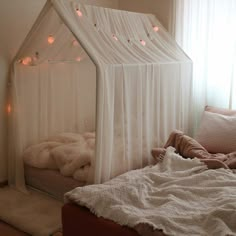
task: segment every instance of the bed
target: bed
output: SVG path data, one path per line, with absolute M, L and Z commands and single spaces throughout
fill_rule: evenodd
M 137 232 L 130 228 L 119 225 L 110 220 L 107 220 L 103 218 L 98 218 L 93 214 L 86 208 L 72 203 L 68 203 L 63 206 L 62 211 L 63 236 L 81 235 L 94 235 L 111 236 L 109 235 L 116 236 L 138 236 Z M 164 234 L 159 234 L 161 236 Z
M 116 180 L 112 180 L 110 184 L 89 187 L 86 189 L 77 188 L 66 194 L 65 197 L 66 202 L 62 210 L 63 236 L 78 235 L 141 235 L 146 236 L 173 235 L 236 235 L 236 197 L 235 153 L 236 147 L 231 143 L 225 153 L 230 153 L 233 149 L 234 153 L 226 162 L 230 169 L 226 169 L 222 168 L 214 170 L 208 168 L 203 162 L 199 163 L 199 159 L 195 159 L 190 161 L 182 173 L 179 168 L 178 163 L 173 161 L 168 152 L 163 160 L 170 160 L 165 162 L 167 174 L 155 176 L 155 181 L 151 181 L 155 172 L 151 173 L 148 183 L 153 182 L 162 182 L 163 186 L 159 184 L 157 190 L 158 194 L 165 196 L 170 200 L 166 206 L 173 203 L 172 209 L 178 209 L 179 202 L 181 202 L 178 215 L 173 217 L 177 219 L 180 214 L 183 218 L 183 227 L 178 228 L 178 224 L 172 224 L 172 216 L 165 216 L 160 228 L 162 230 L 149 231 L 149 233 L 141 233 L 135 228 L 128 227 L 122 222 L 114 223 L 120 220 L 115 215 L 123 211 L 121 205 L 112 202 L 113 197 L 109 193 L 114 193 L 114 198 L 120 194 L 120 197 L 129 198 L 129 196 L 122 191 L 116 193 L 115 186 L 127 186 L 129 192 L 132 192 L 132 188 L 128 188 L 130 185 L 142 182 L 142 180 L 147 178 L 139 178 L 132 182 L 133 174 L 126 178 L 123 184 Z M 222 153 L 219 149 L 225 140 L 219 140 L 224 136 L 222 134 L 227 131 L 231 132 L 231 136 L 235 137 L 235 114 L 226 116 L 218 116 L 217 113 L 222 114 L 217 109 L 213 111 L 206 107 L 206 114 L 204 114 L 201 123 L 207 128 L 200 127 L 198 137 L 202 136 L 206 140 L 213 140 L 209 135 L 214 135 L 214 143 L 210 143 L 214 153 L 215 150 Z M 141 185 L 141 187 L 137 192 L 136 199 L 142 198 L 143 194 L 142 190 L 150 185 Z M 219 129 L 227 127 L 226 122 L 222 127 L 222 122 L 230 121 L 231 128 L 224 130 Z M 159 215 L 163 214 L 159 209 L 158 203 L 156 206 L 157 211 L 155 216 L 160 219 Z M 168 180 L 169 174 L 176 170 L 180 172 L 174 172 L 171 181 Z M 107 213 L 100 205 L 110 209 L 111 213 Z M 188 214 L 184 212 L 190 207 L 192 213 Z M 95 195 L 101 196 L 100 200 L 94 200 Z M 181 180 L 178 173 L 186 174 Z M 215 137 L 216 130 L 222 135 Z M 109 188 L 107 195 L 103 195 L 107 188 Z M 131 210 L 127 217 L 133 217 Z M 122 176 L 129 175 L 132 171 L 117 178 L 122 178 Z M 207 112 L 216 113 L 214 117 Z M 196 171 L 191 172 L 194 168 L 201 168 Z M 164 211 L 170 208 L 164 206 Z M 196 166 L 190 166 L 195 162 Z M 177 192 L 171 192 L 174 188 Z M 191 160 L 182 158 L 185 161 Z M 162 171 L 160 166 L 158 171 Z M 109 205 L 109 200 L 113 203 Z M 143 205 L 139 208 L 143 210 Z M 227 146 L 223 145 L 224 150 Z M 134 205 L 133 201 L 129 202 Z M 169 192 L 165 192 L 167 188 Z
M 114 223 L 113 221 L 102 218 L 98 218 L 88 210 L 89 209 L 75 204 L 69 203 L 63 206 L 62 211 L 63 236 L 82 235 L 87 235 L 85 236 L 94 235 L 110 236 L 112 231 L 112 236 L 137 236 L 139 235 L 136 231 L 131 228 Z M 156 236 L 165 236 L 165 234 L 161 231 L 156 232 Z
M 85 185 L 87 183 L 80 181 L 76 180 L 70 177 L 66 177 L 60 174 L 60 172 L 56 170 L 43 169 L 37 168 L 31 166 L 25 165 L 25 177 L 26 185 L 32 188 L 39 190 L 48 194 L 54 197 L 59 200 L 63 201 L 64 195 L 67 192 L 77 187 L 80 187 Z
M 26 184 L 31 187 L 47 193 L 63 201 L 63 194 L 76 187 L 85 185 L 86 184 L 91 166 L 91 162 L 94 155 L 95 133 L 86 132 L 82 134 L 72 133 L 62 133 L 48 138 L 38 143 L 28 146 L 23 153 L 24 165 L 24 171 Z
M 235 223 L 236 217 L 236 176 L 231 170 L 221 168 L 216 170 L 208 169 L 206 165 L 198 159 L 186 159 L 182 158 L 182 162 L 177 163 L 179 155 L 172 152 L 169 148 L 162 165 L 151 166 L 138 170 L 130 171 L 112 180 L 102 184 L 77 188 L 65 194 L 65 199 L 66 203 L 62 210 L 63 236 L 76 235 L 140 235 L 144 236 L 175 235 L 236 235 L 236 227 Z

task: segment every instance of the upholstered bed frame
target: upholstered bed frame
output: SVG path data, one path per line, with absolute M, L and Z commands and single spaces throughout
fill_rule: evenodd
M 43 169 L 33 167 L 26 165 L 25 166 L 25 180 L 28 187 L 36 189 L 45 192 L 59 200 L 63 201 L 65 193 L 77 187 L 85 186 L 85 182 L 81 182 L 72 178 L 61 175 L 59 171 L 55 170 Z
M 86 208 L 72 203 L 68 203 L 63 206 L 62 211 L 63 236 L 92 236 L 96 235 L 109 236 L 140 236 L 135 230 L 125 226 L 122 226 L 110 220 L 105 219 L 101 217 L 99 218 L 97 217 Z M 165 234 L 161 231 L 156 231 L 154 236 L 165 236 Z

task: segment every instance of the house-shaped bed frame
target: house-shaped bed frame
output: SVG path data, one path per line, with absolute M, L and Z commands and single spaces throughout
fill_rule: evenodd
M 180 129 L 189 134 L 192 78 L 192 62 L 178 46 L 154 15 L 129 12 L 84 5 L 76 1 L 54 0 L 48 0 L 46 4 L 15 58 L 12 65 L 10 84 L 9 110 L 9 184 L 14 185 L 21 189 L 25 188 L 22 152 L 28 146 L 52 135 L 62 132 L 79 132 L 96 129 L 96 157 L 93 163 L 93 173 L 90 180 L 94 183 L 100 183 L 131 169 L 140 168 L 150 163 L 152 158 L 150 152 L 152 147 L 161 146 L 166 140 L 170 132 L 174 129 Z

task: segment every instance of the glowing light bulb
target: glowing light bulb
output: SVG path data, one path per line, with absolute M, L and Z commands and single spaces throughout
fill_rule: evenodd
M 159 27 L 157 26 L 153 26 L 153 30 L 156 32 L 159 31 Z
M 81 11 L 77 8 L 76 11 L 78 16 L 81 17 L 83 16 L 81 15 L 83 15 Z
M 112 36 L 114 40 L 118 41 L 118 37 L 117 39 L 116 35 L 113 34 Z
M 11 105 L 9 103 L 7 106 L 7 113 L 10 114 L 11 112 Z
M 77 57 L 76 60 L 78 62 L 79 62 L 83 59 L 81 57 Z
M 55 38 L 51 35 L 49 35 L 47 40 L 49 44 L 53 44 L 55 40 Z
M 72 45 L 76 47 L 76 46 L 80 46 L 79 45 L 78 41 L 74 39 L 72 43 Z
M 26 57 L 22 59 L 21 63 L 24 65 L 30 65 L 32 62 L 32 58 L 30 57 Z
M 147 43 L 143 40 L 140 40 L 140 42 L 144 47 L 146 44 Z

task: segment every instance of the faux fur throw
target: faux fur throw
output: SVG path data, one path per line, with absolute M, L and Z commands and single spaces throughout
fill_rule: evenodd
M 163 161 L 157 165 L 138 170 L 131 171 L 117 177 L 106 183 L 98 185 L 93 185 L 77 188 L 65 194 L 65 202 L 73 202 L 87 207 L 99 217 L 110 219 L 120 224 L 135 228 L 142 235 L 154 235 L 158 228 L 168 235 L 215 235 L 219 236 L 232 235 L 236 235 L 236 175 L 231 170 L 227 169 L 208 170 L 205 164 L 196 159 L 184 159 L 179 155 L 174 153 L 174 148 L 168 148 Z M 149 231 L 145 230 L 145 227 L 139 226 L 149 226 Z
M 94 158 L 95 142 L 95 133 L 73 134 L 75 133 L 62 133 L 62 134 L 52 137 L 47 140 L 29 147 L 24 151 L 23 156 L 24 162 L 29 165 L 37 168 L 56 169 L 60 170 L 60 173 L 65 176 L 73 177 L 78 180 L 83 181 L 87 180 L 92 159 Z

